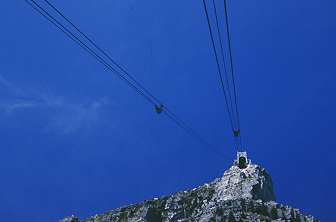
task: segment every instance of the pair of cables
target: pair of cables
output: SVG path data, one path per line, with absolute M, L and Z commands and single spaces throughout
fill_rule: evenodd
M 212 23 L 209 10 L 206 0 L 202 0 L 205 14 L 207 21 L 208 28 L 211 39 L 212 48 L 216 62 L 221 88 L 224 96 L 225 102 L 225 106 L 228 113 L 231 128 L 235 142 L 237 150 L 242 150 L 242 140 L 240 132 L 241 130 L 240 125 L 240 121 L 237 98 L 237 90 L 235 78 L 235 70 L 233 62 L 231 38 L 229 23 L 227 0 L 223 0 L 224 2 L 224 26 L 226 37 L 226 41 L 223 42 L 222 37 L 222 33 L 220 27 L 220 22 L 218 10 L 216 3 L 216 0 L 212 0 L 213 11 L 215 22 Z M 224 48 L 225 42 L 229 53 L 225 53 Z M 218 40 L 216 43 L 216 38 Z M 214 36 L 217 35 L 217 38 Z
M 49 0 L 43 0 L 44 4 L 43 5 L 35 0 L 23 0 L 52 24 L 56 27 L 70 39 L 80 46 L 85 51 L 100 63 L 109 71 L 116 75 L 138 94 L 150 103 L 158 114 L 163 113 L 179 127 L 185 131 L 191 136 L 203 144 L 204 146 L 222 156 L 224 155 L 211 145 L 199 134 L 191 127 L 160 101 L 151 91 L 147 89 L 138 81 L 122 66 L 113 59 L 111 55 L 101 48 L 95 41 L 82 31 L 66 16 L 54 5 Z

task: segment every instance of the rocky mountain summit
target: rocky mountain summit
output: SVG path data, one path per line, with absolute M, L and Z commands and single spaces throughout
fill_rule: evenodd
M 314 222 L 318 220 L 311 216 L 307 216 L 300 213 L 298 209 L 276 203 L 271 178 L 264 168 L 252 163 L 247 157 L 246 152 L 237 152 L 237 158 L 232 166 L 226 171 L 222 177 L 217 179 L 210 183 L 188 191 L 179 192 L 173 195 L 160 198 L 156 198 L 145 202 L 116 209 L 90 218 L 81 222 L 166 222 L 170 221 L 183 222 L 195 221 L 206 222 L 222 222 L 247 221 L 251 222 L 268 221 Z M 59 221 L 61 222 L 80 222 L 76 217 L 72 216 Z

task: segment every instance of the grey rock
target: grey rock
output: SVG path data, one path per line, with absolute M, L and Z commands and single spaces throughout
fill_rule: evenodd
M 145 202 L 116 209 L 90 218 L 82 221 L 83 222 L 166 222 L 170 221 L 177 222 L 191 221 L 208 222 L 217 222 L 221 221 L 225 222 L 242 221 L 256 222 L 265 221 L 275 221 L 312 222 L 319 221 L 313 217 L 301 214 L 298 210 L 275 202 L 271 177 L 264 168 L 252 163 L 248 160 L 245 152 L 239 152 L 233 165 L 224 174 L 221 178 L 217 179 L 212 182 L 189 191 L 179 192 L 173 195 L 160 198 L 156 198 Z M 78 222 L 70 218 L 62 220 L 61 222 Z
M 72 216 L 65 218 L 59 221 L 60 222 L 79 222 L 79 219 L 73 215 Z
M 237 159 L 234 163 L 232 167 L 224 173 L 223 177 L 214 183 L 217 198 L 216 201 L 220 201 L 240 199 L 260 199 L 264 201 L 275 201 L 275 196 L 273 192 L 273 187 L 271 178 L 266 171 L 266 170 L 257 165 L 251 163 L 251 161 L 247 159 L 247 156 L 245 152 L 239 152 L 237 155 Z M 239 167 L 239 158 L 243 158 L 241 157 L 245 158 L 246 162 L 247 163 L 245 167 Z

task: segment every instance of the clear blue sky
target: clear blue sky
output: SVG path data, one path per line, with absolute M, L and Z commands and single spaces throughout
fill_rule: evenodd
M 72 214 L 83 218 L 117 207 L 195 187 L 219 177 L 231 164 L 235 154 L 227 116 L 224 110 L 224 104 L 201 1 L 189 0 L 156 1 L 116 0 L 86 1 L 61 0 L 53 2 L 89 35 L 93 38 L 142 83 L 225 155 L 221 157 L 205 148 L 162 115 L 156 115 L 150 105 L 47 22 L 23 1 L 3 1 L 1 7 L 0 64 L 0 215 L 2 220 L 14 222 L 29 221 L 39 222 L 54 221 Z M 336 82 L 335 51 L 336 28 L 335 1 L 292 0 L 272 1 L 267 0 L 235 1 L 229 1 L 234 60 L 236 65 L 242 130 L 245 147 L 253 161 L 263 165 L 272 175 L 278 202 L 294 206 L 325 221 L 334 221 L 335 182 L 336 114 L 335 86 Z

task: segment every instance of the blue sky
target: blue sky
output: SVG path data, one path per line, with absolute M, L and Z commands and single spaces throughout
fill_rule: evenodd
M 53 2 L 83 30 L 105 49 L 136 78 L 225 155 L 221 156 L 204 147 L 163 115 L 157 115 L 149 104 L 62 34 L 36 13 L 23 1 L 6 1 L 2 3 L 0 46 L 0 136 L 1 144 L 0 167 L 0 216 L 5 221 L 54 221 L 71 214 L 84 218 L 117 207 L 195 187 L 219 177 L 231 164 L 235 155 L 227 114 L 224 110 L 224 104 L 201 1 L 160 1 L 110 0 L 92 1 L 58 0 Z M 320 1 L 281 1 L 229 1 L 234 61 L 236 65 L 242 131 L 245 147 L 253 161 L 262 165 L 271 173 L 278 201 L 301 209 L 325 221 L 332 221 L 336 191 L 332 187 L 335 182 L 335 133 L 336 127 L 335 73 L 336 27 L 335 2 L 330 0 Z

